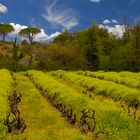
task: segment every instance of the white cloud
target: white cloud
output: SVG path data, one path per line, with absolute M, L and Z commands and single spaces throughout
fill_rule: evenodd
M 36 35 L 34 39 L 34 41 L 39 42 L 46 42 L 51 41 L 57 36 L 62 33 L 58 32 L 56 32 L 48 36 L 45 32 L 44 29 L 41 29 L 41 32 Z M 28 26 L 18 24 L 12 23 L 9 24 L 12 25 L 14 29 L 15 30 L 11 33 L 10 34 L 11 37 L 18 35 L 18 34 L 20 31 L 21 30 L 27 28 Z M 20 37 L 22 41 L 24 39 L 26 39 L 24 37 Z
M 99 28 L 107 29 L 110 34 L 116 35 L 116 36 L 121 38 L 122 37 L 125 30 L 125 26 L 123 25 L 107 26 L 101 24 L 100 23 Z
M 101 23 L 106 24 L 110 24 L 111 23 L 110 20 L 106 19 Z
M 48 39 L 48 35 L 45 33 L 44 29 L 41 29 L 41 32 L 36 35 L 34 40 L 38 42 L 44 42 Z
M 106 19 L 101 22 L 104 24 L 109 24 L 113 23 L 114 24 L 118 24 L 118 21 L 116 19 L 112 19 L 110 20 Z
M 53 41 L 53 39 L 59 35 L 60 33 L 61 35 L 61 32 L 57 32 L 56 30 L 56 32 L 51 34 L 52 35 L 47 35 L 44 30 L 45 29 L 41 29 L 41 32 L 35 36 L 34 41 L 39 42 L 48 42 Z
M 54 38 L 61 34 L 61 32 L 60 32 L 56 32 L 52 34 L 47 38 L 50 39 Z
M 113 23 L 117 24 L 119 22 L 117 20 L 113 19 L 111 20 L 112 22 Z
M 100 27 L 98 28 L 103 28 L 104 30 L 105 26 L 101 24 L 97 25 Z
M 13 26 L 14 30 L 11 34 L 16 35 L 20 32 L 21 29 L 24 29 L 28 27 L 23 25 L 12 23 L 9 24 Z
M 101 1 L 99 0 L 90 0 L 91 2 L 98 3 Z
M 7 13 L 8 10 L 6 6 L 0 3 L 0 13 Z
M 52 42 L 54 39 L 55 38 L 62 33 L 60 32 L 56 32 L 54 33 L 49 36 L 48 35 L 48 39 L 44 42 Z
M 125 26 L 123 25 L 115 25 L 114 27 L 110 27 L 108 28 L 108 32 L 113 34 L 119 37 L 122 37 L 125 30 Z
M 69 8 L 65 9 L 62 9 L 62 7 L 58 8 L 56 4 L 56 2 L 55 0 L 52 4 L 46 7 L 46 13 L 42 15 L 44 19 L 45 19 L 53 25 L 54 27 L 59 26 L 64 29 L 65 28 L 69 30 L 70 29 L 75 26 L 79 24 L 78 20 L 75 16 L 75 12 L 74 10 Z

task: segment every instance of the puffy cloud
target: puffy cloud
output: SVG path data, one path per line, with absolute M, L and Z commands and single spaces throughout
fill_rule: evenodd
M 60 32 L 56 32 L 48 36 L 45 32 L 44 29 L 41 29 L 41 32 L 35 36 L 35 37 L 34 41 L 41 42 L 47 42 L 54 41 L 52 40 L 60 34 L 62 33 Z
M 60 32 L 56 32 L 50 35 L 47 35 L 44 30 L 45 29 L 41 29 L 41 32 L 35 36 L 34 41 L 39 42 L 49 42 L 53 41 L 55 37 L 56 37 L 60 34 L 62 33 Z
M 110 20 L 106 19 L 101 23 L 106 24 L 110 24 L 111 23 Z
M 11 34 L 15 35 L 19 33 L 20 31 L 21 30 L 26 28 L 28 27 L 23 25 L 12 23 L 9 24 L 13 26 L 14 30 Z
M 53 41 L 54 38 L 60 34 L 62 34 L 60 32 L 56 32 L 52 34 L 49 36 L 45 33 L 44 29 L 41 29 L 41 32 L 36 35 L 34 39 L 34 41 L 41 42 L 46 42 Z M 9 24 L 12 25 L 14 29 L 14 31 L 9 35 L 12 37 L 16 35 L 20 32 L 20 30 L 27 28 L 28 26 L 18 24 L 12 23 Z M 26 38 L 22 37 L 20 39 L 22 40 Z
M 91 2 L 98 3 L 101 1 L 99 0 L 90 0 Z
M 113 23 L 114 24 L 118 24 L 118 21 L 116 19 L 112 19 L 110 20 L 106 19 L 101 22 L 104 24 L 109 24 Z
M 52 34 L 49 36 L 48 37 L 47 41 L 45 42 L 50 42 L 54 40 L 54 38 L 61 34 L 61 32 L 57 32 L 56 30 L 56 32 Z
M 48 38 L 48 36 L 45 32 L 44 29 L 41 29 L 41 32 L 36 35 L 34 39 L 34 41 L 39 42 L 47 42 Z
M 103 28 L 104 30 L 105 26 L 101 24 L 97 25 L 100 27 L 98 28 Z
M 108 28 L 108 32 L 113 34 L 119 37 L 122 37 L 125 30 L 125 26 L 123 25 L 115 25 L 114 27 L 110 27 Z
M 113 19 L 111 20 L 112 22 L 113 23 L 117 24 L 119 22 L 117 20 Z
M 120 38 L 122 37 L 125 30 L 125 26 L 123 25 L 107 26 L 101 24 L 100 23 L 99 28 L 107 29 L 109 33 L 117 36 Z
M 48 38 L 48 39 L 52 39 L 52 38 L 56 37 L 62 33 L 57 31 L 55 33 L 51 34 Z
M 45 19 L 55 27 L 59 26 L 63 28 L 70 29 L 75 26 L 79 24 L 78 20 L 75 16 L 75 11 L 72 9 L 68 8 L 66 9 L 58 8 L 56 4 L 56 1 L 53 2 L 53 3 L 46 7 L 46 13 L 42 15 L 44 19 Z
M 7 13 L 8 10 L 6 6 L 0 3 L 0 13 Z

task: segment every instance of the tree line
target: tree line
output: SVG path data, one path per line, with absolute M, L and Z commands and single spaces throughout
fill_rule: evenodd
M 136 71 L 134 72 L 140 71 L 140 24 L 132 25 L 134 26 L 125 25 L 124 32 L 122 37 L 116 36 L 118 35 L 108 33 L 107 29 L 99 28 L 98 24 L 94 24 L 86 29 L 74 32 L 71 32 L 66 30 L 55 38 L 53 42 L 46 44 L 38 43 L 34 42 L 34 38 L 36 34 L 40 33 L 40 29 L 31 27 L 23 29 L 19 32 L 19 35 L 28 39 L 28 41 L 22 41 L 20 45 L 16 45 L 16 38 L 13 43 L 14 53 L 15 59 L 13 56 L 16 65 L 15 70 L 17 70 L 17 65 L 20 65 L 20 70 L 27 69 L 53 70 L 61 69 L 68 70 L 93 70 L 116 71 L 122 71 L 126 70 L 131 71 Z M 5 26 L 0 24 L 0 35 L 4 36 L 3 42 L 6 35 L 14 30 L 9 24 Z M 7 65 L 7 62 L 4 64 Z M 0 63 L 1 66 L 1 60 Z
M 57 37 L 55 39 L 53 43 L 60 46 L 67 47 L 72 47 L 74 46 L 79 48 L 80 49 L 80 53 L 85 59 L 87 63 L 87 69 L 92 70 L 117 71 L 121 71 L 125 70 L 132 71 L 140 71 L 140 24 L 135 25 L 133 26 L 125 25 L 124 28 L 124 32 L 122 37 L 118 37 L 120 36 L 114 34 L 110 34 L 106 29 L 99 28 L 99 26 L 95 24 L 92 25 L 92 26 L 87 29 L 72 33 L 66 31 Z

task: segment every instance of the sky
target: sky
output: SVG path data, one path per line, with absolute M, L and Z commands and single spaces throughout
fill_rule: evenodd
M 46 41 L 46 38 L 51 38 L 57 35 L 62 32 L 66 29 L 71 31 L 75 31 L 88 28 L 90 26 L 95 22 L 101 27 L 109 30 L 110 32 L 118 30 L 122 35 L 121 31 L 125 22 L 126 22 L 132 25 L 140 22 L 140 0 L 0 0 L 0 23 L 9 23 L 15 28 L 15 32 L 18 33 L 21 29 L 32 26 L 33 27 L 37 27 L 41 29 L 41 33 L 36 37 L 36 40 Z

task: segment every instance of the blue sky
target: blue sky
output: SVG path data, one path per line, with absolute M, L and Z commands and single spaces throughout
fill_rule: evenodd
M 94 21 L 95 22 L 104 26 L 109 26 L 122 25 L 125 18 L 131 24 L 140 23 L 140 0 L 0 0 L 0 22 L 7 23 L 13 23 L 21 25 L 38 27 L 45 30 L 42 31 L 47 33 L 45 34 L 50 35 L 52 35 L 50 34 L 57 32 L 55 31 L 61 32 L 66 28 L 69 30 L 73 31 L 81 29 L 84 29 L 91 25 Z M 5 6 L 5 10 L 4 12 L 4 8 Z

